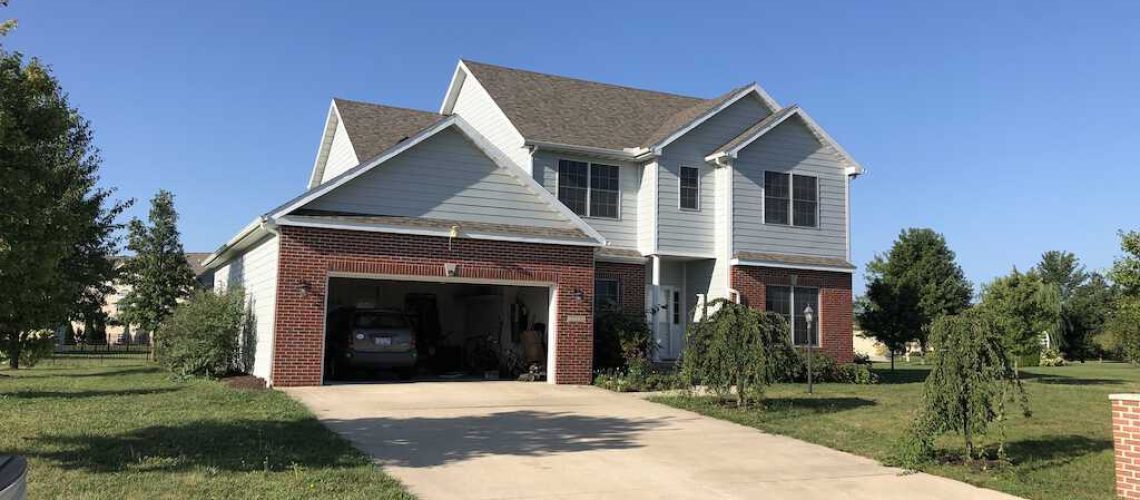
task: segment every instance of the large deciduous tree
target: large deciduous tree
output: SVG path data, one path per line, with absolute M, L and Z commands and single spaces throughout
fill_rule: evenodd
M 0 351 L 13 369 L 19 368 L 22 357 L 27 362 L 28 347 L 47 338 L 40 332 L 62 326 L 82 300 L 101 301 L 101 284 L 109 280 L 112 272 L 111 257 L 117 249 L 116 218 L 127 205 L 110 199 L 114 191 L 97 186 L 101 158 L 92 143 L 91 125 L 71 105 L 49 68 L 34 58 L 26 61 L 20 53 L 6 51 L 0 44 Z M 0 35 L 13 27 L 12 22 L 0 26 Z
M 119 303 L 121 315 L 125 322 L 137 325 L 153 337 L 160 324 L 171 314 L 180 299 L 189 297 L 196 284 L 192 269 L 187 262 L 177 227 L 177 214 L 174 207 L 173 194 L 161 189 L 152 200 L 147 224 L 136 218 L 130 222 L 127 248 L 134 252 L 134 256 L 127 261 L 122 271 L 122 281 L 130 288 Z
M 1040 352 L 1042 335 L 1049 335 L 1054 344 L 1061 324 L 1061 298 L 1057 287 L 1047 285 L 1034 274 L 1022 273 L 1015 269 L 1008 275 L 997 278 L 983 287 L 982 298 L 979 308 L 989 315 L 1000 332 L 1006 349 L 1016 356 L 1036 355 Z
M 879 255 L 867 265 L 867 302 L 858 319 L 864 331 L 886 345 L 892 352 L 892 368 L 894 354 L 909 341 L 918 341 L 925 350 L 929 330 L 934 321 L 941 316 L 959 313 L 969 306 L 972 293 L 972 288 L 942 235 L 928 228 L 903 230 L 887 255 Z
M 1055 288 L 1060 301 L 1060 321 L 1058 334 L 1054 338 L 1057 348 L 1070 359 L 1084 359 L 1092 355 L 1094 350 L 1092 338 L 1100 332 L 1111 308 L 1113 297 L 1112 289 L 1103 276 L 1095 272 L 1088 272 L 1073 253 L 1060 251 L 1048 251 L 1042 255 L 1042 259 L 1030 272 L 1047 285 Z
M 1117 350 L 1122 351 L 1129 361 L 1135 363 L 1140 362 L 1140 231 L 1121 233 L 1121 245 L 1124 255 L 1116 260 L 1109 274 L 1119 294 L 1115 299 L 1113 309 L 1105 327 L 1111 345 Z

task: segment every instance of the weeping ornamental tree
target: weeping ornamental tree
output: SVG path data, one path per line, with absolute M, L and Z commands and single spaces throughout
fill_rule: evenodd
M 933 451 L 933 438 L 941 433 L 954 432 L 962 437 L 967 458 L 971 460 L 979 456 L 976 443 L 979 437 L 985 435 L 995 423 L 998 429 L 998 457 L 1004 457 L 1004 434 L 1003 423 L 1007 417 L 1007 403 L 1017 403 L 1025 416 L 1029 416 L 1028 400 L 996 324 L 990 315 L 972 310 L 960 315 L 943 317 L 937 321 L 932 329 L 930 338 L 933 348 L 933 368 L 926 381 L 924 388 L 923 409 L 916 427 L 928 453 Z
M 682 376 L 690 387 L 701 384 L 723 399 L 733 395 L 738 406 L 746 406 L 761 400 L 765 387 L 778 379 L 779 371 L 794 354 L 790 345 L 787 323 L 777 315 L 754 310 L 743 305 L 720 299 L 709 303 L 708 308 L 717 311 L 705 320 L 690 325 L 682 361 Z

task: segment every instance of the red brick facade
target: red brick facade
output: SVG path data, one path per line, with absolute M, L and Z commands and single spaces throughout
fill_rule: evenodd
M 613 279 L 618 281 L 621 298 L 621 307 L 623 312 L 631 314 L 645 313 L 645 299 L 646 268 L 644 264 L 596 262 L 595 273 L 597 279 Z
M 591 383 L 593 342 L 592 303 L 594 280 L 593 247 L 588 247 L 461 239 L 439 237 L 281 226 L 272 381 L 277 386 L 319 385 L 322 380 L 326 287 L 330 273 L 348 273 L 434 277 L 446 276 L 445 264 L 457 264 L 458 277 L 533 282 L 557 285 L 556 382 L 571 384 Z
M 820 343 L 820 350 L 833 356 L 837 361 L 846 363 L 853 361 L 852 314 L 852 277 L 851 273 L 801 270 L 751 266 L 733 266 L 731 276 L 731 287 L 739 291 L 742 297 L 742 302 L 756 309 L 764 309 L 766 302 L 765 285 L 791 285 L 791 276 L 797 276 L 797 286 L 818 288 L 820 293 L 819 329 Z
M 1115 454 L 1115 479 L 1117 497 L 1127 499 L 1140 499 L 1140 394 L 1113 394 L 1109 396 L 1111 402 L 1113 438 Z

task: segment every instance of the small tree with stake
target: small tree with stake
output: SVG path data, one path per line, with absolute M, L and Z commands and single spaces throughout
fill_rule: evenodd
M 1026 418 L 1030 415 L 1027 398 L 999 332 L 999 328 L 988 315 L 971 310 L 960 315 L 943 317 L 936 322 L 932 331 L 931 339 L 934 349 L 932 370 L 925 383 L 924 392 L 924 405 L 916 430 L 927 456 L 933 451 L 933 437 L 946 432 L 955 432 L 962 436 L 967 460 L 977 459 L 976 439 L 987 432 L 993 423 L 998 425 L 998 458 L 1004 458 L 1004 438 L 1003 423 L 1006 417 L 1006 403 L 1014 401 L 1018 402 Z

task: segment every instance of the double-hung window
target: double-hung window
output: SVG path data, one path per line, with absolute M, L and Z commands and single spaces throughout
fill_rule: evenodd
M 772 224 L 790 225 L 798 227 L 818 227 L 818 184 L 817 177 L 775 172 L 765 172 L 764 179 L 764 205 L 765 223 Z
M 560 201 L 578 215 L 594 217 L 617 218 L 620 194 L 619 185 L 619 167 L 611 165 L 597 164 L 563 159 L 558 162 L 557 194 Z
M 680 167 L 679 186 L 679 205 L 681 209 L 695 210 L 699 210 L 699 196 L 700 170 L 695 167 L 685 167 Z
M 819 345 L 819 320 L 820 315 L 819 298 L 818 288 L 782 286 L 765 286 L 766 304 L 766 310 L 780 314 L 789 324 L 791 337 L 794 345 Z M 812 308 L 814 316 L 810 331 L 803 311 L 808 305 Z

